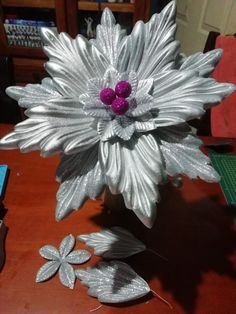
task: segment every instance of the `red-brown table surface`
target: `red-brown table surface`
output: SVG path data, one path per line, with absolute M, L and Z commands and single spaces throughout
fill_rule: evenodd
M 0 164 L 9 164 L 10 175 L 3 206 L 7 209 L 4 221 L 9 228 L 6 240 L 6 263 L 0 275 L 0 313 L 44 313 L 79 313 L 84 314 L 100 305 L 97 299 L 88 296 L 86 287 L 77 282 L 73 291 L 61 285 L 57 275 L 45 283 L 35 284 L 35 273 L 45 261 L 38 253 L 38 249 L 46 244 L 58 245 L 63 237 L 70 233 L 74 235 L 97 231 L 102 227 L 118 225 L 128 228 L 151 248 L 168 258 L 168 263 L 147 251 L 125 260 L 149 283 L 150 287 L 171 303 L 173 311 L 158 299 L 150 295 L 136 302 L 117 306 L 104 305 L 96 313 L 102 314 L 109 313 L 135 314 L 144 313 L 159 313 L 236 314 L 236 230 L 231 212 L 226 205 L 219 185 L 207 183 L 200 180 L 192 181 L 185 178 L 183 187 L 178 189 L 169 186 L 162 191 L 163 198 L 157 209 L 157 221 L 151 230 L 144 227 L 131 211 L 109 211 L 103 208 L 102 200 L 87 201 L 83 208 L 59 223 L 55 221 L 55 197 L 58 186 L 54 178 L 58 157 L 41 158 L 38 152 L 23 154 L 18 151 L 0 151 Z M 93 256 L 86 265 L 75 266 L 82 268 L 96 264 L 100 259 Z M 12 126 L 0 124 L 0 136 L 11 130 Z M 76 248 L 85 248 L 84 244 L 77 243 Z

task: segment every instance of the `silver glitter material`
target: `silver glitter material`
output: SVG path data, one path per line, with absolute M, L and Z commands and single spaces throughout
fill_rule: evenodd
M 113 194 L 122 194 L 127 208 L 132 210 L 147 227 L 152 227 L 156 216 L 156 202 L 160 200 L 158 185 L 167 181 L 167 176 L 186 175 L 192 178 L 199 178 L 211 182 L 219 180 L 219 176 L 209 164 L 210 160 L 199 149 L 202 143 L 192 134 L 187 122 L 202 115 L 206 109 L 214 105 L 235 90 L 235 84 L 219 83 L 208 77 L 221 57 L 221 50 L 215 50 L 206 54 L 200 53 L 187 57 L 179 52 L 179 42 L 175 40 L 176 22 L 176 3 L 172 0 L 160 14 L 154 14 L 148 23 L 137 22 L 131 34 L 127 36 L 115 22 L 115 18 L 109 9 L 105 9 L 102 15 L 101 24 L 97 28 L 97 38 L 89 41 L 79 34 L 74 40 L 65 33 L 58 33 L 47 28 L 42 29 L 42 39 L 44 43 L 44 50 L 49 59 L 45 67 L 51 78 L 44 79 L 41 84 L 30 84 L 25 87 L 9 87 L 6 92 L 26 109 L 28 119 L 16 125 L 15 130 L 0 140 L 0 148 L 9 149 L 19 148 L 23 152 L 39 149 L 43 157 L 58 153 L 62 156 L 56 178 L 62 183 L 57 195 L 56 219 L 60 220 L 75 210 L 82 207 L 86 199 L 99 197 L 107 184 Z M 101 103 L 99 96 L 101 89 L 108 87 L 113 88 L 119 80 L 126 80 L 132 86 L 132 92 L 128 99 L 130 108 L 123 116 L 116 116 L 109 107 Z
M 97 297 L 100 302 L 105 303 L 118 303 L 130 301 L 140 298 L 150 292 L 150 288 L 144 279 L 141 278 L 130 266 L 123 262 L 117 261 L 112 261 L 110 262 L 100 262 L 97 267 L 91 268 L 87 268 L 87 270 L 75 270 L 76 277 L 81 280 L 82 284 L 83 284 L 89 287 L 88 293 L 90 296 Z
M 104 229 L 99 232 L 92 233 L 88 234 L 79 235 L 78 239 L 83 242 L 88 246 L 94 248 L 94 254 L 99 256 L 103 256 L 104 258 L 115 259 L 120 259 L 125 258 L 146 250 L 146 246 L 140 241 L 131 233 L 127 230 L 121 227 L 113 227 L 109 229 Z
M 88 251 L 84 250 L 78 250 L 72 251 L 75 244 L 75 238 L 71 235 L 67 235 L 62 241 L 59 248 L 59 252 L 53 245 L 46 245 L 42 247 L 39 251 L 40 255 L 49 261 L 42 266 L 37 273 L 36 278 L 36 282 L 42 282 L 50 278 L 59 270 L 59 277 L 62 284 L 67 287 L 73 289 L 76 278 L 73 267 L 69 264 L 81 264 L 86 262 L 90 259 L 91 255 Z

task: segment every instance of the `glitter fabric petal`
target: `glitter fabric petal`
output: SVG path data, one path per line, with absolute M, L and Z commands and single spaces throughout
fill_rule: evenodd
M 62 241 L 59 248 L 60 256 L 63 258 L 65 258 L 73 248 L 75 244 L 75 238 L 74 236 L 70 234 L 71 235 L 66 236 Z
M 109 303 L 118 303 L 125 302 L 138 299 L 150 292 L 150 289 L 146 281 L 139 276 L 137 274 L 128 264 L 122 262 L 116 261 L 111 261 L 110 263 L 100 262 L 97 267 L 91 268 L 87 268 L 87 270 L 77 270 L 75 271 L 77 278 L 79 278 L 83 284 L 89 287 L 88 293 L 90 296 L 97 297 L 100 302 Z
M 179 43 L 174 39 L 175 35 L 176 27 L 175 21 L 176 7 L 175 1 L 171 1 L 163 10 L 160 14 L 153 15 L 149 22 L 145 24 L 139 21 L 134 27 L 130 36 L 126 37 L 120 50 L 118 68 L 121 71 L 135 71 L 138 75 L 139 79 L 144 79 L 148 78 L 162 70 L 168 70 L 174 67 L 174 61 L 179 49 Z
M 59 278 L 62 284 L 67 287 L 71 289 L 75 288 L 74 287 L 75 279 L 76 279 L 75 274 L 73 267 L 66 262 L 62 262 L 62 263 L 59 269 Z
M 28 108 L 43 104 L 49 100 L 54 99 L 60 98 L 61 96 L 58 91 L 57 91 L 52 79 L 48 78 L 44 78 L 46 79 L 43 79 L 41 84 L 29 84 L 24 87 L 17 86 L 13 86 L 9 87 L 6 89 L 6 93 L 12 98 L 18 101 L 19 105 L 20 106 L 24 108 Z
M 181 63 L 180 61 L 179 67 L 177 64 L 177 68 L 180 70 L 191 70 L 198 71 L 200 76 L 206 76 L 210 74 L 214 69 L 216 65 L 219 61 L 222 55 L 223 51 L 220 49 L 215 49 L 204 54 L 204 53 L 199 52 L 192 55 L 191 56 L 182 58 Z
M 46 245 L 42 247 L 39 251 L 40 255 L 45 258 L 49 260 L 55 260 L 60 258 L 59 252 L 58 251 L 54 246 L 50 245 Z
M 58 261 L 49 261 L 42 266 L 37 273 L 36 278 L 36 282 L 41 282 L 46 280 L 52 277 L 57 271 L 60 266 L 60 262 Z
M 107 183 L 112 193 L 117 194 L 122 193 L 127 208 L 132 209 L 139 218 L 146 226 L 150 228 L 154 222 L 156 213 L 156 203 L 159 198 L 159 194 L 157 185 L 164 180 L 163 173 L 163 166 L 161 160 L 161 154 L 158 145 L 151 134 L 133 138 L 128 142 L 124 142 L 114 141 L 113 143 L 107 142 L 102 142 L 100 146 L 100 160 L 104 169 Z M 130 165 L 127 167 L 124 165 Z
M 104 258 L 115 259 L 120 259 L 125 258 L 146 250 L 146 246 L 140 241 L 134 237 L 132 233 L 125 229 L 121 227 L 113 227 L 110 229 L 104 229 L 99 232 L 92 233 L 88 234 L 79 235 L 78 239 L 83 242 L 88 246 L 94 248 L 94 254 L 99 256 L 103 256 Z
M 174 71 L 163 72 L 155 76 L 154 90 L 153 94 L 154 100 L 154 105 L 152 110 L 157 112 L 157 117 L 155 118 L 156 126 L 158 127 L 178 124 L 189 120 L 201 115 L 205 112 L 205 108 L 220 101 L 224 97 L 229 94 L 235 89 L 235 85 L 231 84 L 219 84 L 214 79 L 198 77 L 195 71 Z
M 189 134 L 184 135 L 184 130 L 186 130 L 187 125 L 181 125 L 177 127 L 171 127 L 163 129 L 158 131 L 156 138 L 160 140 L 161 144 L 160 144 L 162 153 L 165 161 L 167 174 L 171 176 L 175 176 L 181 174 L 187 175 L 189 178 L 193 179 L 200 178 L 206 181 L 211 182 L 219 181 L 220 178 L 216 171 L 210 165 L 210 159 L 200 151 L 199 147 L 202 145 L 202 142 L 194 136 Z
M 91 254 L 88 251 L 84 250 L 78 250 L 71 252 L 66 258 L 66 262 L 73 264 L 82 264 L 86 262 L 91 258 Z
M 58 79 L 58 87 L 63 95 L 71 97 L 72 96 L 77 97 L 85 91 L 88 79 L 100 77 L 104 74 L 109 64 L 107 59 L 85 38 L 79 35 L 73 40 L 68 34 L 64 33 L 59 34 L 47 28 L 42 28 L 42 39 L 45 45 L 44 50 L 50 60 L 46 64 L 46 70 L 51 76 Z M 63 82 L 70 87 L 69 91 L 63 88 Z M 72 89 L 73 93 L 69 93 Z
M 61 185 L 57 193 L 57 199 L 56 216 L 57 220 L 60 220 L 66 216 L 71 212 L 82 207 L 85 201 L 89 198 L 95 199 L 101 194 L 103 190 L 105 185 L 103 173 L 100 164 L 98 160 L 98 147 L 94 147 L 94 148 L 83 153 L 69 156 L 63 156 L 60 164 L 57 171 L 57 179 L 61 181 Z

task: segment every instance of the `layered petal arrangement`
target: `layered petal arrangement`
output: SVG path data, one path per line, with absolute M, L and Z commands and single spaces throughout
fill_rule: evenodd
M 176 5 L 172 0 L 160 14 L 154 14 L 148 23 L 137 22 L 131 34 L 127 36 L 115 20 L 109 8 L 104 10 L 101 21 L 97 28 L 97 38 L 89 41 L 79 34 L 74 40 L 65 33 L 57 33 L 48 29 L 42 29 L 42 37 L 44 44 L 44 50 L 49 59 L 45 66 L 51 78 L 45 78 L 41 84 L 29 84 L 24 87 L 11 87 L 7 89 L 8 95 L 17 100 L 20 106 L 27 109 L 25 113 L 28 119 L 16 125 L 15 130 L 0 141 L 0 147 L 7 149 L 19 149 L 23 152 L 39 149 L 43 157 L 58 153 L 62 156 L 57 172 L 57 178 L 61 183 L 57 196 L 58 203 L 55 216 L 59 221 L 74 210 L 81 208 L 88 198 L 94 199 L 99 196 L 107 185 L 113 194 L 122 194 L 127 208 L 132 210 L 147 227 L 151 227 L 155 219 L 156 204 L 159 200 L 158 184 L 166 182 L 169 176 L 186 175 L 191 178 L 199 178 L 211 182 L 219 180 L 219 176 L 209 164 L 209 158 L 200 151 L 201 141 L 191 134 L 187 121 L 201 116 L 206 109 L 214 105 L 235 90 L 235 85 L 219 83 L 208 77 L 221 57 L 221 50 L 215 50 L 205 54 L 199 53 L 186 57 L 179 53 L 179 42 L 175 40 L 176 23 L 175 25 Z

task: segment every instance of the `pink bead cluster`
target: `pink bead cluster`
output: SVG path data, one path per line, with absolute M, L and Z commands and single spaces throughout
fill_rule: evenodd
M 129 107 L 129 103 L 126 98 L 128 98 L 132 92 L 132 88 L 129 82 L 125 81 L 121 81 L 117 83 L 115 87 L 115 91 L 111 88 L 105 88 L 101 90 L 100 95 L 100 100 L 106 105 L 111 106 L 112 111 L 116 114 L 119 115 L 123 115 L 128 111 Z

